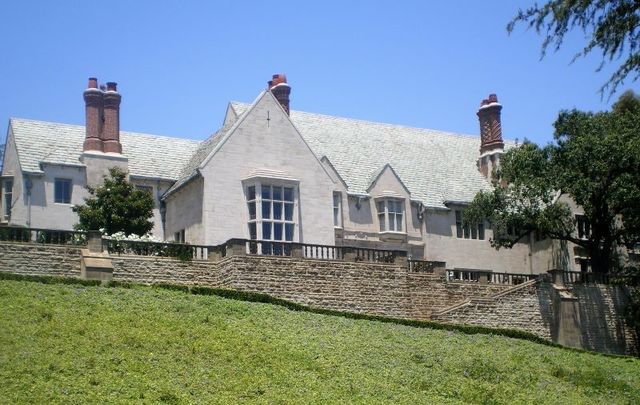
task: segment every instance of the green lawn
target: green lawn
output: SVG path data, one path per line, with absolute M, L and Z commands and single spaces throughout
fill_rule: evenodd
M 293 311 L 274 305 L 244 302 L 147 287 L 125 288 L 88 287 L 77 285 L 47 285 L 34 282 L 0 280 L 0 403 L 86 403 L 160 402 L 171 403 L 463 403 L 640 403 L 640 361 L 565 350 L 510 338 L 426 329 Z

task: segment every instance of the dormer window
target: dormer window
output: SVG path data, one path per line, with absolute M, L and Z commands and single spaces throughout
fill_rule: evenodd
M 392 198 L 385 199 L 377 200 L 378 219 L 379 219 L 380 232 L 404 232 L 403 220 L 404 214 L 404 200 Z

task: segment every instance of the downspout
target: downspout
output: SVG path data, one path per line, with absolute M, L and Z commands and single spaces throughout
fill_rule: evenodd
M 26 223 L 27 227 L 31 227 L 31 198 L 32 182 L 31 178 L 27 175 L 25 175 L 25 184 L 27 192 L 27 219 Z

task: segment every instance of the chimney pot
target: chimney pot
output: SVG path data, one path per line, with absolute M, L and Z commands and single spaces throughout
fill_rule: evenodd
M 289 98 L 291 87 L 287 84 L 287 80 L 285 74 L 275 74 L 272 76 L 273 80 L 268 81 L 268 88 L 279 102 L 287 114 L 289 114 L 290 99 Z
M 107 91 L 112 91 L 116 92 L 117 90 L 117 83 L 115 82 L 107 82 Z
M 97 78 L 93 77 L 90 77 L 88 80 L 88 84 L 87 88 L 91 88 L 96 89 L 98 88 Z

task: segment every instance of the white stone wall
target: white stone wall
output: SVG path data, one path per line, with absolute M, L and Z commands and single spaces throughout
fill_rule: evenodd
M 168 197 L 165 202 L 166 206 L 166 225 L 165 239 L 170 240 L 174 240 L 174 234 L 185 229 L 185 238 L 187 242 L 194 244 L 204 244 L 203 203 L 204 200 L 203 191 L 204 182 L 202 178 L 197 178 Z
M 519 273 L 524 274 L 538 273 L 538 271 L 532 271 L 531 262 L 529 255 L 529 243 L 518 243 L 511 249 L 503 249 L 497 250 L 490 246 L 489 240 L 492 236 L 492 231 L 485 228 L 485 240 L 457 238 L 456 233 L 456 227 L 455 210 L 428 210 L 425 215 L 426 221 L 426 232 L 425 242 L 426 260 L 445 261 L 447 268 L 461 268 L 490 270 L 497 272 Z
M 204 181 L 203 224 L 206 244 L 219 244 L 232 237 L 248 238 L 248 212 L 243 181 L 257 175 L 265 177 L 265 183 L 297 184 L 298 190 L 294 212 L 298 218 L 293 241 L 331 245 L 335 243 L 332 211 L 334 183 L 319 160 L 314 155 L 273 96 L 266 91 L 258 100 L 246 116 L 236 123 L 226 142 L 219 144 L 219 149 L 202 171 Z

